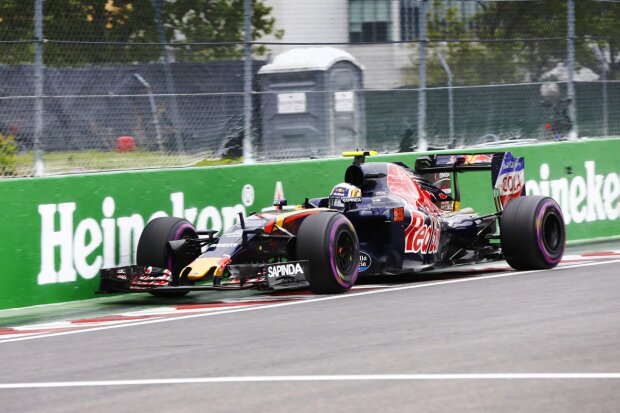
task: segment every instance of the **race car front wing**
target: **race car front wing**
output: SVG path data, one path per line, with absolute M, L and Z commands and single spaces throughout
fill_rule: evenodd
M 209 290 L 229 290 L 252 289 L 271 291 L 308 288 L 309 261 L 290 261 L 265 264 L 250 264 L 228 265 L 230 276 L 226 278 L 214 277 L 211 283 L 196 285 L 175 285 L 170 271 L 166 269 L 134 265 L 104 269 L 100 270 L 100 285 L 97 294 L 121 292 L 177 292 Z

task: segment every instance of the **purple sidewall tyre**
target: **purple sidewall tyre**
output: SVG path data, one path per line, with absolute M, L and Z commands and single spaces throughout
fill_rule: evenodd
M 154 219 L 147 224 L 140 237 L 137 250 L 137 264 L 143 266 L 151 266 L 159 268 L 167 268 L 172 272 L 174 281 L 178 281 L 179 271 L 188 263 L 186 259 L 180 259 L 174 256 L 169 247 L 168 241 L 179 240 L 185 238 L 197 238 L 197 233 L 193 226 L 185 219 L 173 217 L 164 217 Z
M 566 231 L 561 209 L 555 200 L 549 197 L 539 196 L 523 196 L 512 200 L 507 204 L 500 218 L 500 238 L 503 255 L 510 266 L 518 270 L 525 270 L 548 269 L 557 266 L 563 256 L 566 242 Z
M 350 221 L 341 213 L 331 212 L 318 212 L 305 218 L 301 224 L 296 238 L 295 259 L 309 261 L 310 272 L 307 276 L 311 291 L 320 294 L 333 294 L 345 292 L 355 284 L 359 273 L 359 242 L 354 228 Z

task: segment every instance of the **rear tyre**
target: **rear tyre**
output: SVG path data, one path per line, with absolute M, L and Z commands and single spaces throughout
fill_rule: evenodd
M 560 207 L 553 198 L 541 196 L 522 196 L 510 201 L 502 213 L 500 224 L 500 236 L 503 253 L 506 260 L 511 267 L 518 270 L 532 270 L 553 268 L 559 263 L 564 253 L 566 238 L 565 225 Z
M 296 259 L 309 261 L 310 272 L 307 276 L 311 291 L 318 294 L 333 294 L 342 293 L 350 289 L 354 284 L 357 278 L 359 269 L 359 242 L 354 228 L 349 220 L 343 214 L 327 212 L 314 214 L 304 219 L 297 234 L 296 247 Z
M 169 241 L 180 240 L 186 238 L 198 238 L 196 231 L 190 222 L 182 218 L 170 217 L 161 217 L 150 221 L 144 229 L 139 239 L 137 251 L 137 264 L 141 266 L 151 266 L 161 268 L 165 268 L 171 271 L 172 277 L 171 285 L 179 285 L 179 272 L 192 261 L 184 257 L 178 257 L 174 255 L 168 243 Z M 187 292 L 162 292 L 152 291 L 151 294 L 155 296 L 170 297 L 181 297 L 187 294 Z

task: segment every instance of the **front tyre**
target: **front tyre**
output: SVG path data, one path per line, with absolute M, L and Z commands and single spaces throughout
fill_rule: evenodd
M 162 217 L 154 219 L 147 224 L 142 233 L 138 243 L 136 260 L 138 265 L 143 266 L 151 266 L 161 268 L 165 268 L 171 271 L 172 275 L 171 285 L 179 285 L 179 275 L 181 270 L 191 262 L 185 257 L 178 257 L 174 255 L 168 243 L 170 241 L 179 240 L 187 238 L 197 238 L 198 236 L 192 224 L 185 219 L 173 217 Z M 151 294 L 156 296 L 175 297 L 185 296 L 188 292 L 162 292 L 152 291 Z
M 359 242 L 354 228 L 350 221 L 343 215 L 338 213 L 327 212 L 311 215 L 304 219 L 297 234 L 296 247 L 296 256 L 298 260 L 309 260 L 310 274 L 306 277 L 310 284 L 310 291 L 319 294 L 335 294 L 345 292 L 353 286 L 357 278 L 359 269 Z
M 549 197 L 539 196 L 523 196 L 510 201 L 502 212 L 500 224 L 500 236 L 503 253 L 506 260 L 511 267 L 518 270 L 527 270 L 548 269 L 557 266 L 564 253 L 566 238 L 565 225 L 560 207 L 555 200 Z

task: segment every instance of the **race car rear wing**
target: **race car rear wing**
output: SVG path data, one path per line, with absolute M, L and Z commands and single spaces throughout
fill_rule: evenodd
M 454 186 L 453 199 L 453 210 L 457 211 L 460 207 L 460 190 L 458 182 L 458 172 L 477 171 L 491 171 L 491 181 L 495 206 L 498 213 L 511 199 L 525 194 L 524 158 L 515 158 L 511 152 L 494 152 L 490 153 L 470 154 L 440 154 L 417 157 L 415 164 L 415 171 L 421 175 L 427 180 L 446 192 L 451 193 Z
M 423 174 L 431 172 L 451 172 L 455 171 L 459 172 L 479 170 L 491 170 L 494 158 L 503 156 L 506 152 L 498 152 L 494 153 L 470 154 L 449 154 L 445 155 L 441 154 L 417 157 L 415 164 L 415 168 L 416 172 Z

